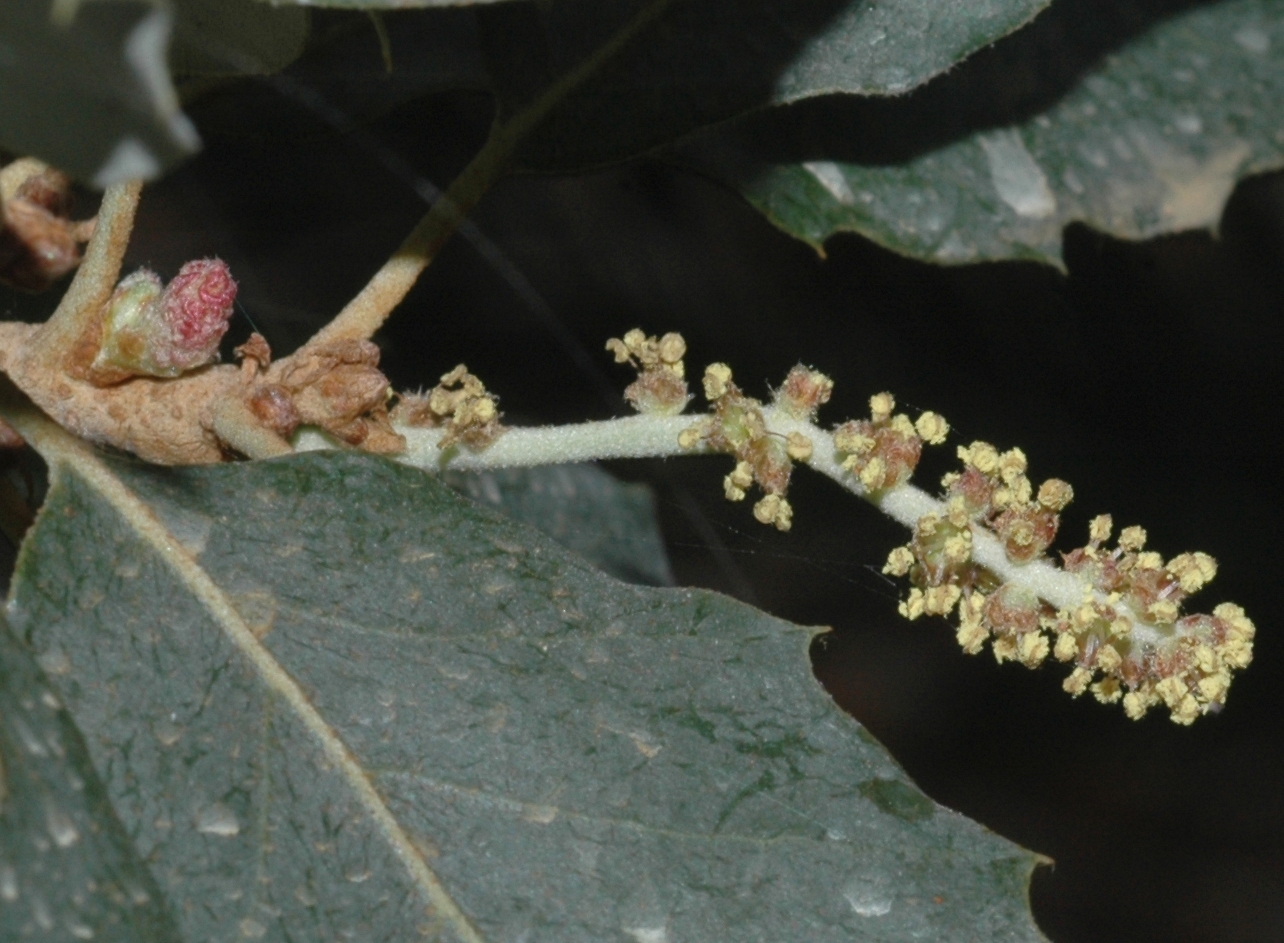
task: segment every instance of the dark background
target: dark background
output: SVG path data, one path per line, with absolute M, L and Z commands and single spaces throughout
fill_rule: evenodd
M 1157 710 L 1139 724 L 1089 699 L 1072 700 L 1061 691 L 1062 665 L 1034 671 L 961 654 L 943 621 L 903 622 L 894 611 L 899 591 L 877 572 L 904 531 L 818 476 L 796 475 L 794 531 L 780 536 L 720 497 L 726 460 L 617 463 L 614 473 L 652 484 L 679 583 L 716 588 L 796 622 L 833 626 L 812 651 L 818 676 L 836 698 L 879 737 L 929 795 L 1057 862 L 1037 872 L 1031 894 L 1038 923 L 1056 943 L 1127 941 L 1281 941 L 1284 932 L 1284 652 L 1278 625 L 1282 525 L 1279 356 L 1284 308 L 1284 176 L 1252 178 L 1234 191 L 1217 236 L 1202 231 L 1128 245 L 1076 225 L 1065 232 L 1066 274 L 1026 263 L 945 269 L 906 260 L 853 236 L 830 239 L 825 258 L 780 233 L 730 192 L 650 158 L 584 175 L 508 179 L 487 196 L 472 218 L 499 254 L 457 237 L 436 260 L 378 340 L 396 388 L 418 388 L 462 361 L 489 384 L 511 423 L 564 422 L 626 413 L 619 392 L 631 377 L 602 350 L 605 340 L 632 327 L 684 333 L 693 377 L 711 360 L 726 360 L 749 393 L 763 396 L 799 360 L 834 376 L 838 390 L 821 418 L 833 422 L 864 413 L 869 394 L 891 389 L 904 405 L 943 412 L 957 433 L 918 476 L 926 486 L 949 467 L 953 444 L 978 438 L 1027 451 L 1034 480 L 1057 475 L 1073 483 L 1077 499 L 1064 517 L 1062 548 L 1083 542 L 1089 517 L 1110 511 L 1118 525 L 1142 523 L 1164 555 L 1197 548 L 1216 555 L 1222 568 L 1200 609 L 1228 599 L 1243 604 L 1259 627 L 1255 664 L 1235 681 L 1225 711 L 1179 728 Z M 185 259 L 218 254 L 233 267 L 244 311 L 282 354 L 339 310 L 421 216 L 424 180 L 444 187 L 480 144 L 492 113 L 486 95 L 460 93 L 431 96 L 344 125 L 293 79 L 248 81 L 208 92 L 189 109 L 208 143 L 202 155 L 146 191 L 130 264 L 149 264 L 168 279 Z M 365 80 L 378 72 L 379 50 L 366 25 L 338 20 L 330 42 Z M 41 302 L 0 293 L 6 315 L 34 315 Z M 228 342 L 243 340 L 250 323 L 238 318 Z M 231 131 L 239 114 L 272 116 Z

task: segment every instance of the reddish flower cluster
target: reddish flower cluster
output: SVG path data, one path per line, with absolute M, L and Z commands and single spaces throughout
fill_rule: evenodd
M 1216 576 L 1217 562 L 1206 553 L 1183 553 L 1165 562 L 1158 553 L 1144 551 L 1146 533 L 1141 527 L 1124 528 L 1113 551 L 1103 547 L 1112 529 L 1112 519 L 1106 514 L 1091 521 L 1089 544 L 1064 556 L 1065 569 L 1080 576 L 1094 591 L 1079 607 L 1059 612 L 1051 627 L 1057 635 L 1055 657 L 1077 665 L 1063 686 L 1075 696 L 1090 688 L 1099 701 L 1110 702 L 1122 699 L 1126 714 L 1139 719 L 1152 705 L 1165 704 L 1175 722 L 1186 723 L 1224 703 L 1233 670 L 1247 667 L 1251 660 L 1255 627 L 1239 606 L 1224 602 L 1211 613 L 1181 616 L 1182 602 Z
M 638 379 L 625 389 L 625 397 L 640 413 L 654 415 L 678 415 L 685 409 L 691 398 L 686 384 L 683 358 L 686 352 L 686 342 L 678 333 L 669 333 L 660 338 L 648 336 L 638 328 L 625 333 L 623 339 L 610 338 L 606 344 L 606 349 L 614 354 L 616 363 L 629 363 L 639 370 Z
M 790 371 L 781 387 L 774 392 L 773 402 L 776 407 L 795 419 L 810 421 L 814 421 L 820 406 L 828 402 L 832 395 L 834 385 L 832 379 L 817 371 L 799 364 Z
M 404 394 L 391 415 L 393 422 L 412 427 L 444 427 L 446 431 L 438 447 L 445 450 L 460 442 L 473 451 L 481 451 L 490 445 L 503 432 L 495 396 L 487 391 L 483 382 L 469 372 L 465 365 L 461 364 L 441 377 L 440 384 L 426 394 Z
M 714 451 L 728 453 L 737 459 L 736 467 L 724 479 L 725 496 L 732 501 L 743 501 L 749 488 L 756 484 L 766 493 L 755 505 L 753 512 L 757 520 L 785 532 L 792 527 L 793 510 L 786 496 L 794 461 L 811 457 L 813 445 L 810 439 L 796 431 L 785 436 L 769 433 L 761 402 L 744 394 L 732 380 L 732 372 L 726 364 L 716 363 L 707 367 L 703 380 L 704 394 L 713 406 L 712 414 L 682 433 L 678 443 L 686 449 L 702 444 Z M 832 382 L 821 374 L 800 366 L 795 368 L 777 396 L 777 404 L 797 417 L 809 418 L 832 390 Z
M 835 448 L 843 457 L 842 466 L 856 475 L 867 492 L 876 493 L 890 489 L 909 480 L 920 459 L 923 443 L 938 444 L 944 441 L 949 427 L 939 415 L 929 412 L 922 414 L 917 422 L 912 422 L 907 415 L 894 413 L 895 400 L 892 394 L 884 392 L 870 398 L 871 419 L 850 421 L 838 427 L 833 434 Z
M 1078 604 L 1057 610 L 1018 578 L 1005 581 L 973 559 L 975 535 L 984 532 L 998 540 L 1009 563 L 1023 567 L 1042 557 L 1058 531 L 1059 513 L 1072 498 L 1071 486 L 1055 478 L 1045 482 L 1034 496 L 1020 449 L 1000 454 L 986 442 L 958 449 L 965 469 L 946 476 L 944 510 L 921 517 L 909 544 L 892 551 L 883 572 L 909 577 L 913 586 L 899 610 L 908 618 L 959 613 L 957 638 L 966 653 L 975 654 L 990 640 L 997 661 L 1015 660 L 1033 669 L 1051 653 L 1059 660 L 1076 663 L 1063 687 L 1075 697 L 1089 689 L 1104 704 L 1121 700 L 1128 717 L 1141 718 L 1151 706 L 1166 704 L 1174 721 L 1187 724 L 1224 703 L 1232 671 L 1250 663 L 1254 627 L 1238 606 L 1223 603 L 1209 615 L 1180 616 L 1182 600 L 1211 580 L 1217 570 L 1214 558 L 1202 553 L 1184 553 L 1165 563 L 1159 553 L 1143 552 L 1146 536 L 1140 526 L 1123 529 L 1115 550 L 1103 549 L 1113 527 L 1108 515 L 1092 521 L 1089 544 L 1064 556 L 1064 569 L 1082 580 L 1084 596 Z

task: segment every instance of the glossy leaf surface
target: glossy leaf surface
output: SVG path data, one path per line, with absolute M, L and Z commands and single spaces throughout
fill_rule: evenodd
M 1137 11 L 1102 9 L 1100 18 L 1072 2 L 1055 8 L 1037 24 L 902 102 L 873 104 L 834 99 L 703 138 L 680 151 L 678 161 L 732 185 L 779 227 L 819 248 L 835 232 L 856 232 L 899 252 L 944 263 L 1027 258 L 1061 266 L 1062 229 L 1078 220 L 1115 236 L 1133 239 L 1216 225 L 1233 186 L 1245 176 L 1284 165 L 1284 5 L 1268 0 L 1231 0 L 1161 20 L 1112 52 L 1093 37 L 1122 28 Z M 1063 46 L 1095 48 L 1098 58 L 1062 92 L 1064 64 L 1076 60 Z
M 268 939 L 403 938 L 410 928 L 448 940 L 769 940 L 1040 939 L 1026 910 L 1025 887 L 1035 857 L 921 795 L 874 740 L 835 706 L 813 678 L 806 653 L 813 634 L 706 591 L 646 589 L 617 583 L 538 534 L 459 499 L 431 476 L 370 457 L 329 454 L 174 472 L 102 459 L 73 443 L 57 459 L 49 502 L 23 551 L 10 610 L 82 731 L 115 809 L 153 873 L 185 939 L 259 937 Z
M 994 0 L 946 5 L 932 0 L 825 0 L 803 3 L 792 0 L 763 0 L 671 2 L 664 0 L 575 0 L 548 5 L 501 5 L 479 12 L 484 44 L 503 112 L 516 114 L 561 78 L 603 50 L 620 43 L 599 71 L 561 101 L 523 147 L 521 161 L 527 169 L 560 170 L 633 156 L 700 128 L 753 110 L 837 92 L 881 96 L 902 94 L 1029 21 L 1048 0 Z M 626 41 L 619 41 L 626 24 L 648 17 L 647 24 Z

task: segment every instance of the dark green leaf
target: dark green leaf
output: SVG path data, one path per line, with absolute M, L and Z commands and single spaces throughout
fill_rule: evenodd
M 194 127 L 180 111 L 165 60 L 173 13 L 148 3 L 98 2 L 79 4 L 70 24 L 51 23 L 51 9 L 59 6 L 44 0 L 6 0 L 0 9 L 0 145 L 18 154 L 35 156 L 80 179 L 102 186 L 134 177 L 151 178 L 200 146 Z
M 416 9 L 434 9 L 471 6 L 494 3 L 511 2 L 511 0 L 256 0 L 261 3 L 276 5 L 288 5 L 340 9 L 362 10 L 371 12 Z
M 81 738 L 31 654 L 0 619 L 0 939 L 92 940 L 126 943 L 161 943 L 179 940 L 157 888 L 114 812 Z M 61 672 L 65 664 L 54 659 L 46 664 L 51 673 Z
M 180 110 L 178 96 L 171 82 L 170 68 L 191 77 L 270 73 L 284 67 L 301 52 L 307 33 L 307 11 L 270 8 L 249 0 L 179 0 L 175 3 L 110 1 L 52 5 L 48 0 L 6 0 L 0 7 L 0 145 L 16 154 L 34 156 L 99 187 L 130 178 L 152 179 L 199 148 L 200 141 L 191 122 Z M 54 20 L 53 9 L 71 10 L 69 22 Z
M 291 63 L 303 50 L 308 34 L 308 12 L 304 9 L 286 6 L 269 6 L 254 0 L 177 0 L 178 15 L 169 56 L 170 69 L 177 75 L 208 77 L 274 73 Z
M 446 483 L 474 500 L 499 510 L 515 520 L 533 526 L 609 574 L 627 582 L 658 586 L 673 585 L 673 577 L 662 537 L 656 521 L 653 493 L 646 485 L 626 484 L 594 465 L 578 464 L 471 473 L 450 471 L 445 474 Z
M 466 502 L 429 475 L 364 455 L 312 454 L 279 461 L 176 471 L 88 459 L 58 462 L 49 501 L 25 547 L 9 611 L 45 662 L 61 666 L 53 682 L 81 728 L 116 809 L 161 885 L 186 939 L 404 939 L 417 933 L 446 939 L 547 941 L 1038 940 L 1024 900 L 1034 856 L 925 798 L 856 721 L 841 713 L 812 677 L 806 652 L 814 634 L 708 592 L 641 588 L 613 581 L 531 530 Z
M 633 156 L 700 128 L 754 109 L 836 92 L 890 96 L 908 91 L 1031 19 L 1049 0 L 998 0 L 944 4 L 936 0 L 810 0 L 687 0 L 676 0 L 651 24 L 614 54 L 605 66 L 568 97 L 534 133 L 522 152 L 522 165 L 536 170 L 564 169 Z M 503 111 L 513 114 L 608 41 L 621 25 L 642 10 L 662 5 L 664 0 L 571 0 L 552 4 L 496 6 L 478 14 Z
M 1114 52 L 1103 55 L 1103 39 L 1119 36 L 1156 4 L 1062 3 L 1026 30 L 902 102 L 877 103 L 830 100 L 766 118 L 730 132 L 713 132 L 680 151 L 679 161 L 731 184 L 782 229 L 819 248 L 833 232 L 855 231 L 899 252 L 948 263 L 1024 257 L 1061 265 L 1062 228 L 1080 220 L 1120 238 L 1138 238 L 1215 225 L 1237 180 L 1284 164 L 1284 5 L 1270 0 L 1233 0 L 1165 19 Z M 1098 60 L 1067 83 L 1065 70 L 1088 52 Z

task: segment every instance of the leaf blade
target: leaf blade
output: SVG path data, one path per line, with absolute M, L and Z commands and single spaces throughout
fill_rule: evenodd
M 0 34 L 9 52 L 0 62 L 0 120 L 4 129 L 4 145 L 16 153 L 34 156 L 99 187 L 134 178 L 150 179 L 201 146 L 195 129 L 179 109 L 177 95 L 170 81 L 165 60 L 173 19 L 172 12 L 144 2 L 83 4 L 69 25 L 51 23 L 50 4 L 32 0 L 0 4 Z
M 1030 29 L 1044 38 L 1013 36 L 1011 61 L 995 55 L 990 74 L 977 75 L 964 68 L 905 104 L 876 108 L 834 100 L 807 112 L 765 118 L 759 126 L 709 134 L 677 151 L 677 162 L 729 184 L 780 228 L 819 249 L 836 232 L 855 232 L 901 253 L 945 264 L 1012 259 L 1036 260 L 1060 267 L 1062 228 L 1081 221 L 1119 238 L 1142 239 L 1174 231 L 1214 227 L 1233 185 L 1245 176 L 1284 166 L 1284 140 L 1277 134 L 1284 42 L 1284 12 L 1278 4 L 1234 0 L 1171 17 L 1108 56 L 1063 95 L 1056 93 L 1057 64 L 1047 45 L 1067 30 L 1062 21 L 1083 12 L 1055 8 Z M 864 157 L 855 141 L 839 142 L 824 126 L 869 130 L 875 122 L 889 129 L 888 140 Z M 1038 109 L 1011 101 L 1002 85 L 1014 74 L 1037 89 L 1029 96 Z M 946 141 L 930 128 L 958 128 Z M 788 141 L 788 156 L 767 141 Z
M 781 105 L 835 92 L 879 96 L 900 94 L 930 79 L 985 45 L 1020 27 L 1047 6 L 1048 0 L 997 0 L 983 4 L 943 5 L 926 0 L 891 0 L 877 4 L 840 0 L 805 5 L 781 0 L 753 0 L 734 4 L 709 2 L 673 3 L 659 21 L 617 53 L 595 77 L 565 98 L 522 147 L 518 160 L 523 169 L 545 171 L 581 168 L 634 156 L 692 132 L 758 108 Z M 614 0 L 610 3 L 562 3 L 539 9 L 503 5 L 479 12 L 483 47 L 491 65 L 502 112 L 516 113 L 559 75 L 567 74 L 605 41 L 617 25 L 645 5 L 641 0 Z
M 67 938 L 92 938 L 122 943 L 177 943 L 178 937 L 163 898 L 110 805 L 81 738 L 53 693 L 39 665 L 0 615 L 0 939 L 18 939 L 38 933 L 68 934 Z
M 672 586 L 674 580 L 656 518 L 654 497 L 647 486 L 623 483 L 594 464 L 574 464 L 471 473 L 447 471 L 443 480 L 458 492 L 537 529 L 618 579 L 643 585 Z
M 45 512 L 24 551 L 12 607 L 41 651 L 58 646 L 71 666 L 63 691 L 96 753 L 118 808 L 173 896 L 187 938 L 223 932 L 331 934 L 355 927 L 367 935 L 437 927 L 467 939 L 500 939 L 529 930 L 533 939 L 639 939 L 662 930 L 684 939 L 712 939 L 749 929 L 765 938 L 898 939 L 911 930 L 944 940 L 985 927 L 1037 941 L 1022 892 L 1035 858 L 919 795 L 891 760 L 815 685 L 805 655 L 812 631 L 789 626 L 710 593 L 624 588 L 526 530 L 466 505 L 424 474 L 369 457 L 313 454 L 278 462 L 176 471 L 100 461 L 69 441 Z M 425 909 L 424 886 L 407 883 L 405 851 L 369 824 L 376 811 L 353 800 L 354 777 L 333 774 L 343 759 L 301 715 L 314 710 L 409 838 L 410 850 L 437 873 L 477 930 Z M 174 596 L 165 579 L 198 566 L 209 585 Z M 71 542 L 97 562 L 60 563 L 50 552 Z M 287 676 L 265 692 L 263 656 Z M 102 665 L 111 666 L 111 684 L 88 683 Z M 945 881 L 956 897 L 928 904 Z M 156 807 L 169 810 L 167 829 L 156 829 Z M 837 892 L 819 873 L 842 875 Z M 836 756 L 834 771 L 810 766 Z

